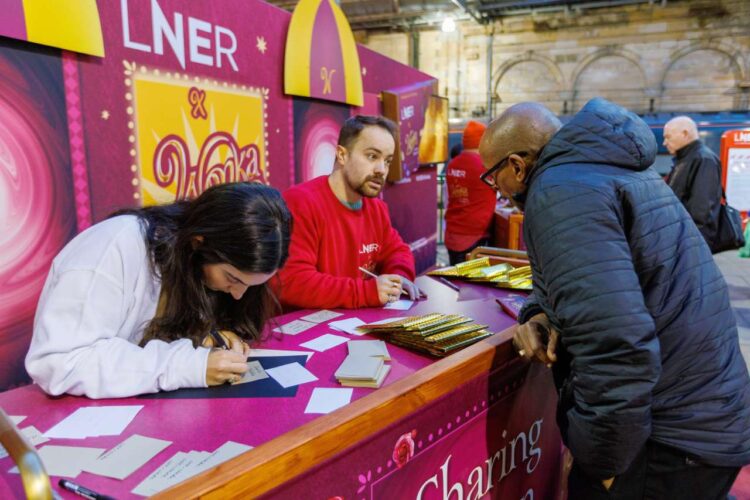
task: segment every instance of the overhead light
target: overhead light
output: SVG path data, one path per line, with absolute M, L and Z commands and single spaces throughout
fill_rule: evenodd
M 455 31 L 456 27 L 455 22 L 452 17 L 445 17 L 442 22 L 441 28 L 442 32 L 446 33 L 450 33 Z

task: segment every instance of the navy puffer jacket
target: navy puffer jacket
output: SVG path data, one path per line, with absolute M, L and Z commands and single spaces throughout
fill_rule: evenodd
M 560 391 L 558 419 L 563 437 L 579 465 L 594 477 L 605 478 L 623 473 L 647 439 L 682 450 L 708 465 L 737 466 L 750 463 L 750 380 L 740 350 L 735 319 L 730 308 L 727 286 L 700 232 L 666 183 L 650 168 L 656 153 L 655 138 L 646 124 L 635 115 L 599 97 L 590 102 L 545 145 L 530 178 L 525 210 L 524 235 L 533 269 L 534 287 L 533 299 L 561 332 L 562 356 L 555 369 Z M 531 305 L 523 312 L 522 321 L 540 310 Z

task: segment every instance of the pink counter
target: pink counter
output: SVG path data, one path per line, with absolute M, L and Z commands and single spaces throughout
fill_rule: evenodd
M 466 284 L 457 292 L 431 278 L 419 277 L 418 284 L 430 297 L 408 310 L 408 315 L 444 312 L 465 314 L 500 334 L 440 361 L 389 344 L 392 369 L 381 389 L 354 389 L 352 404 L 324 416 L 303 413 L 314 387 L 339 387 L 333 374 L 346 356 L 346 344 L 313 355 L 305 365 L 320 380 L 299 386 L 295 397 L 264 398 L 146 399 L 93 400 L 68 396 L 51 399 L 33 385 L 0 394 L 0 406 L 8 415 L 28 415 L 20 427 L 33 425 L 43 433 L 81 406 L 144 404 L 141 411 L 121 436 L 68 440 L 54 439 L 49 444 L 111 448 L 134 433 L 172 441 L 171 445 L 122 482 L 84 472 L 75 480 L 97 491 L 121 498 L 137 498 L 130 490 L 178 451 L 202 450 L 212 451 L 230 439 L 256 448 L 161 494 L 165 498 L 182 498 L 201 495 L 218 498 L 267 495 L 271 498 L 395 498 L 403 493 L 411 497 L 439 498 L 460 482 L 461 498 L 474 498 L 471 489 L 497 497 L 522 498 L 530 490 L 533 498 L 549 498 L 558 490 L 560 441 L 554 422 L 555 393 L 548 370 L 519 362 L 509 344 L 513 322 L 493 301 L 508 292 Z M 347 334 L 330 330 L 325 323 L 294 336 L 276 334 L 261 347 L 272 349 L 307 350 L 298 346 L 324 333 Z M 13 465 L 10 458 L 0 459 L 0 498 L 23 496 L 19 476 L 6 473 Z M 336 320 L 357 317 L 367 322 L 404 315 L 403 311 L 364 309 L 347 312 Z M 298 311 L 277 318 L 282 325 L 311 311 Z M 79 498 L 67 492 L 60 492 L 64 498 Z M 495 471 L 487 468 L 491 460 Z

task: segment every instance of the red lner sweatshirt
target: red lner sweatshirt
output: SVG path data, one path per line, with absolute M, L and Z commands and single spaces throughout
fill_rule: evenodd
M 355 308 L 380 306 L 375 279 L 364 274 L 357 267 L 362 267 L 376 274 L 397 274 L 412 280 L 416 277 L 413 254 L 392 226 L 385 203 L 378 199 L 364 198 L 361 209 L 353 210 L 345 206 L 337 199 L 329 185 L 327 176 L 322 176 L 288 189 L 283 196 L 293 216 L 293 228 L 288 261 L 280 273 L 280 297 L 283 305 L 304 308 Z

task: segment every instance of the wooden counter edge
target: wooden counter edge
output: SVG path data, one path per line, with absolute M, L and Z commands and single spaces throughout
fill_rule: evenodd
M 238 497 L 253 498 L 264 494 L 340 453 L 352 443 L 357 443 L 480 375 L 518 358 L 510 341 L 515 325 L 493 336 L 424 368 L 386 387 L 380 389 L 330 414 L 323 416 L 294 429 L 210 470 L 189 479 L 154 496 L 158 499 L 177 498 L 231 498 Z

